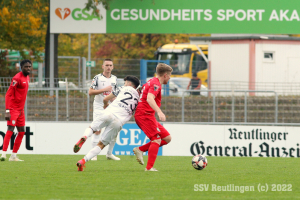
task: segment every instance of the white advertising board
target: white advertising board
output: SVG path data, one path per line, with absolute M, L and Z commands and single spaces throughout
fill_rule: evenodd
M 78 123 L 48 122 L 29 122 L 25 125 L 26 129 L 25 134 L 21 146 L 18 153 L 21 154 L 74 154 L 73 149 L 74 145 L 82 136 L 85 130 L 89 125 L 89 123 Z M 4 134 L 5 134 L 7 129 L 6 122 L 0 122 L 0 149 L 2 150 Z M 79 154 L 86 154 L 92 147 L 90 138 L 78 153 Z M 8 153 L 11 153 L 12 149 L 11 145 L 14 139 L 12 139 L 8 148 Z M 108 149 L 105 149 L 100 153 L 105 155 Z M 16 135 L 17 131 L 15 128 L 14 134 Z
M 170 133 L 172 137 L 172 141 L 168 145 L 161 147 L 157 155 L 174 156 L 192 156 L 198 154 L 202 154 L 208 156 L 225 156 L 248 157 L 300 157 L 300 127 L 266 126 L 248 126 L 226 125 L 203 125 L 181 124 L 165 123 L 164 126 Z M 89 122 L 28 122 L 26 125 L 26 131 L 18 154 L 65 154 L 74 155 L 73 149 L 74 145 L 84 133 L 85 129 L 89 126 Z M 124 125 L 118 136 L 113 152 L 116 155 L 133 155 L 132 148 L 140 146 L 150 141 L 135 123 L 129 123 Z M 4 137 L 7 129 L 6 122 L 0 122 L 0 150 L 2 150 Z M 92 148 L 91 139 L 90 138 L 77 154 L 84 155 Z M 12 151 L 12 143 L 14 142 L 15 134 L 9 143 L 8 154 Z M 100 154 L 105 155 L 107 151 L 107 146 Z
M 20 148 L 18 154 L 65 154 L 74 155 L 73 148 L 75 144 L 82 136 L 86 128 L 90 126 L 88 122 L 27 122 L 25 127 L 26 131 Z M 113 155 L 134 155 L 132 151 L 134 147 L 140 146 L 150 141 L 145 135 L 139 128 L 135 123 L 126 123 L 123 127 L 118 136 L 113 151 Z M 3 147 L 3 141 L 7 128 L 6 122 L 0 122 L 0 151 Z M 91 138 L 89 138 L 77 154 L 83 155 L 87 154 L 92 147 L 91 142 Z M 13 146 L 14 141 L 17 131 L 15 128 L 14 135 L 10 142 L 8 149 L 8 153 L 11 153 Z M 106 147 L 101 151 L 100 155 L 106 155 L 108 147 Z M 158 155 L 162 155 L 162 148 L 160 148 L 158 154 Z
M 226 125 L 194 125 L 186 124 L 184 125 L 168 124 L 163 125 L 172 134 L 172 141 L 163 150 L 163 155 L 170 156 L 190 156 L 198 154 L 203 154 L 207 156 L 226 156 L 249 157 L 300 157 L 300 145 L 299 147 L 300 140 L 299 127 L 266 126 L 248 126 Z

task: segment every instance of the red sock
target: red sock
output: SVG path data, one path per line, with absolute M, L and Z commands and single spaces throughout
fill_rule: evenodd
M 149 148 L 151 144 L 151 141 L 139 147 L 140 150 L 144 152 L 148 151 Z
M 17 153 L 19 149 L 22 142 L 23 137 L 25 133 L 26 132 L 19 132 L 15 140 L 13 150 L 12 152 L 15 153 Z
M 149 170 L 150 169 L 154 166 L 155 161 L 157 157 L 157 155 L 159 148 L 160 145 L 157 143 L 153 142 L 152 141 L 148 151 L 148 160 L 146 168 L 147 169 Z
M 4 138 L 3 145 L 3 149 L 2 150 L 6 152 L 10 141 L 11 137 L 13 133 L 13 132 L 8 130 L 6 133 L 5 137 Z
M 151 141 L 147 143 L 146 144 L 139 147 L 140 150 L 144 152 L 148 151 L 151 143 Z M 161 141 L 160 147 L 169 143 L 165 142 L 167 141 L 162 140 Z

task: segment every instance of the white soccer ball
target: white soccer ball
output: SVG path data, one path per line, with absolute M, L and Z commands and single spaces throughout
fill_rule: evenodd
M 204 156 L 199 154 L 199 155 L 194 156 L 192 160 L 192 165 L 195 169 L 200 170 L 204 169 L 207 165 L 207 158 Z

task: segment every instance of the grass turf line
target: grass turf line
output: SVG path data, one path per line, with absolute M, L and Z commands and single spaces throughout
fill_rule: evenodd
M 208 157 L 208 167 L 201 171 L 193 169 L 191 162 L 192 157 L 176 157 L 158 156 L 155 166 L 159 171 L 157 172 L 144 172 L 145 165 L 142 166 L 137 163 L 134 156 L 120 156 L 121 161 L 106 160 L 105 156 L 98 156 L 98 161 L 91 161 L 86 164 L 85 172 L 77 172 L 76 162 L 84 156 L 78 155 L 19 155 L 20 158 L 26 160 L 23 162 L 0 162 L 0 175 L 1 179 L 0 184 L 1 192 L 0 199 L 239 199 L 300 199 L 299 159 L 295 158 L 271 158 L 229 157 Z M 244 193 L 237 191 L 212 191 L 212 183 L 222 187 L 231 184 L 238 186 L 254 186 L 255 191 L 244 191 Z M 272 184 L 292 184 L 292 191 L 270 191 L 272 188 Z M 209 184 L 208 191 L 194 191 L 196 184 Z M 267 183 L 269 188 L 267 192 L 259 192 L 257 187 L 259 183 L 263 185 Z M 147 162 L 147 156 L 143 157 Z

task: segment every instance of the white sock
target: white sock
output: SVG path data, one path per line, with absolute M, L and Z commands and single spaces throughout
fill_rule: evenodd
M 114 140 L 110 142 L 108 148 L 107 155 L 112 155 L 112 152 L 115 145 L 116 141 L 114 141 Z
M 96 145 L 99 143 L 100 139 L 100 135 L 93 134 L 92 137 L 92 141 L 91 139 L 92 145 L 92 147 L 98 146 Z
M 2 151 L 2 156 L 0 157 L 6 157 L 6 151 Z
M 11 157 L 16 157 L 17 153 L 13 153 L 12 152 Z
M 86 136 L 87 138 L 92 136 L 93 132 L 94 131 L 90 128 L 87 128 L 85 131 L 83 136 Z
M 101 148 L 99 146 L 95 146 L 94 148 L 90 150 L 86 156 L 84 156 L 85 161 L 87 162 L 92 158 L 99 154 L 101 152 Z

